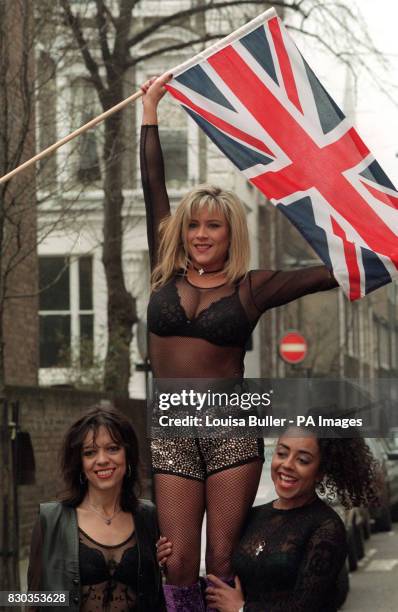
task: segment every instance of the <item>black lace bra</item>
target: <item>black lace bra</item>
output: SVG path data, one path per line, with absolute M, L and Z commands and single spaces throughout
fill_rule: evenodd
M 196 314 L 188 315 L 182 304 L 177 283 L 190 284 L 185 278 L 175 277 L 157 291 L 153 292 L 149 302 L 148 311 L 148 325 L 149 331 L 159 336 L 174 336 L 200 338 L 219 346 L 233 346 L 244 347 L 247 342 L 253 328 L 239 298 L 239 286 L 229 289 L 228 293 L 217 298 L 204 307 Z M 213 293 L 221 288 L 203 289 L 190 285 L 192 293 L 199 292 Z
M 82 589 L 82 595 L 81 612 L 115 612 L 134 611 L 138 609 L 137 602 L 137 581 L 139 561 L 138 550 L 134 533 L 121 544 L 110 546 L 99 543 L 94 540 L 79 528 L 79 554 L 80 574 Z

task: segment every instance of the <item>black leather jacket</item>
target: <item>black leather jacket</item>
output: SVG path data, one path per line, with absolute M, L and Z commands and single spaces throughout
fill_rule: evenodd
M 69 610 L 76 612 L 80 609 L 79 543 L 76 510 L 59 502 L 40 504 L 40 516 L 33 533 L 28 573 L 28 590 L 55 591 L 69 591 Z M 134 513 L 135 531 L 139 557 L 138 582 L 138 612 L 160 612 L 165 610 L 161 585 L 161 577 L 156 559 L 155 544 L 158 537 L 158 530 L 155 507 L 150 501 L 140 500 Z M 66 607 L 51 607 L 59 612 L 65 612 Z

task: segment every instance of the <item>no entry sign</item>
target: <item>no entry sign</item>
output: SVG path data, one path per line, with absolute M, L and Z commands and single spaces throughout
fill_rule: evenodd
M 279 353 L 282 359 L 288 363 L 295 364 L 299 363 L 304 360 L 305 356 L 306 356 L 308 347 L 305 338 L 297 332 L 292 331 L 284 335 L 280 341 L 279 346 Z

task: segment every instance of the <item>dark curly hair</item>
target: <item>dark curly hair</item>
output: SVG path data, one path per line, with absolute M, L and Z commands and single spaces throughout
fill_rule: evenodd
M 305 427 L 304 431 L 315 436 L 317 439 L 320 451 L 320 472 L 323 476 L 322 480 L 317 486 L 317 492 L 331 503 L 337 497 L 345 508 L 356 506 L 378 506 L 382 497 L 383 479 L 381 467 L 363 438 L 359 429 L 354 426 L 343 430 L 332 423 L 320 426 L 310 425 Z M 319 417 L 323 417 L 325 422 L 339 418 L 353 417 L 350 411 L 335 404 L 330 404 L 322 407 L 313 407 L 307 411 L 307 417 L 312 417 L 315 423 L 319 423 Z
M 65 435 L 60 455 L 60 466 L 65 488 L 57 497 L 66 505 L 76 507 L 82 502 L 87 491 L 87 481 L 81 478 L 82 468 L 82 446 L 87 434 L 93 431 L 94 439 L 99 428 L 104 425 L 114 442 L 123 446 L 125 450 L 127 470 L 123 480 L 120 503 L 122 511 L 134 512 L 138 501 L 136 493 L 139 483 L 138 475 L 139 461 L 138 440 L 132 425 L 125 415 L 112 406 L 94 405 L 68 429 Z
M 358 435 L 350 438 L 341 438 L 337 437 L 329 438 L 317 437 L 321 458 L 320 470 L 323 475 L 323 479 L 317 487 L 317 491 L 329 501 L 334 499 L 336 495 L 345 509 L 354 506 L 372 506 L 380 504 L 381 484 L 381 472 L 380 467 L 363 438 Z

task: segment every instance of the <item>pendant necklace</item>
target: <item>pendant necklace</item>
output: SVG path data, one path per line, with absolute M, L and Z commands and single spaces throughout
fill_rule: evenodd
M 201 276 L 205 274 L 209 275 L 212 274 L 216 274 L 223 271 L 225 269 L 223 268 L 219 269 L 210 271 L 206 271 L 203 267 L 199 268 L 198 268 L 193 264 L 191 264 L 194 270 Z
M 266 543 L 263 539 L 256 548 L 255 553 L 256 558 L 258 555 L 263 552 L 266 546 Z
M 96 513 L 105 523 L 107 525 L 111 525 L 112 522 L 116 515 L 120 513 L 121 512 L 121 508 L 119 508 L 109 517 L 104 516 L 102 513 L 95 509 L 93 505 L 89 502 L 88 503 L 88 504 L 92 512 Z

